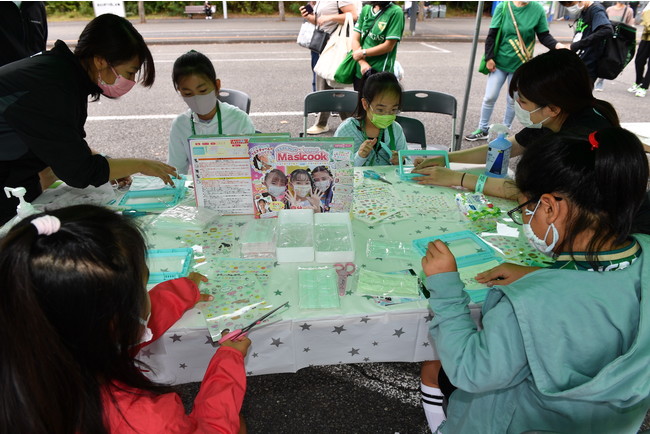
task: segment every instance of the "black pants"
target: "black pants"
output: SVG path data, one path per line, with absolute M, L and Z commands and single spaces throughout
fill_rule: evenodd
M 650 85 L 650 41 L 640 41 L 637 51 L 635 59 L 635 63 L 636 77 L 635 83 L 640 86 L 647 90 Z
M 443 395 L 443 405 L 442 405 L 445 416 L 447 413 L 448 401 L 451 395 L 457 388 L 451 383 L 444 370 L 442 366 L 438 374 L 438 385 L 440 390 Z

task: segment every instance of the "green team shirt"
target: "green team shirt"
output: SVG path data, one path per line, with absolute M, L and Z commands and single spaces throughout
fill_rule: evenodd
M 534 50 L 536 33 L 541 33 L 549 31 L 548 25 L 544 8 L 538 2 L 532 1 L 521 7 L 517 7 L 511 2 L 502 2 L 498 4 L 491 22 L 490 28 L 497 28 L 501 27 L 501 33 L 498 47 L 495 46 L 497 52 L 495 56 L 496 67 L 501 70 L 508 72 L 514 72 L 519 66 L 525 62 L 525 58 L 524 51 L 521 49 L 516 29 L 513 22 L 507 3 L 510 3 L 514 15 L 523 40 L 529 52 L 532 56 Z
M 364 6 L 355 25 L 354 30 L 361 34 L 361 39 L 367 34 L 363 42 L 362 48 L 367 49 L 377 46 L 388 40 L 392 39 L 400 41 L 404 30 L 404 14 L 401 8 L 395 4 L 391 4 L 377 20 L 376 18 L 380 12 L 374 12 L 372 4 Z M 376 71 L 385 71 L 394 72 L 394 65 L 396 57 L 397 46 L 390 52 L 379 56 L 370 56 L 365 59 Z M 360 68 L 357 63 L 356 78 L 361 78 Z
M 617 250 L 603 252 L 598 255 L 599 270 L 593 270 L 591 266 L 586 260 L 586 255 L 580 252 L 576 252 L 572 254 L 566 253 L 560 254 L 557 258 L 555 263 L 549 268 L 556 269 L 584 270 L 591 271 L 609 271 L 618 270 L 626 268 L 639 258 L 642 252 L 640 245 L 637 241 L 633 241 L 629 245 Z

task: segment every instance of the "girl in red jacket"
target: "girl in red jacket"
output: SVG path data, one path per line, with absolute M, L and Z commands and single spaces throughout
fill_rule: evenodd
M 240 425 L 239 415 L 245 391 L 244 357 L 250 344 L 248 339 L 223 343 L 210 362 L 191 414 L 186 415 L 180 399 L 168 386 L 154 383 L 142 374 L 143 363 L 132 358 L 142 343 L 158 337 L 202 297 L 196 284 L 204 278 L 198 274 L 162 283 L 147 293 L 146 286 L 148 272 L 145 260 L 146 247 L 142 235 L 129 220 L 103 208 L 92 206 L 75 206 L 28 218 L 12 229 L 0 243 L 0 342 L 0 432 L 61 433 L 222 433 L 238 432 Z

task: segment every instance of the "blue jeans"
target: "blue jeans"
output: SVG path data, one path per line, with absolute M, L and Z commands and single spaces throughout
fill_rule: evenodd
M 490 123 L 490 119 L 494 109 L 494 106 L 497 100 L 502 87 L 506 80 L 509 85 L 513 75 L 513 72 L 508 73 L 497 68 L 495 71 L 489 74 L 484 97 L 481 109 L 481 118 L 479 124 L 479 128 L 484 131 L 488 131 Z M 506 110 L 503 122 L 509 129 L 515 116 L 514 107 L 514 100 L 507 93 L 507 99 Z
M 311 59 L 312 79 L 312 91 L 314 92 L 317 90 L 316 85 L 316 75 L 313 71 L 314 68 L 319 59 L 320 54 L 310 50 L 311 54 Z

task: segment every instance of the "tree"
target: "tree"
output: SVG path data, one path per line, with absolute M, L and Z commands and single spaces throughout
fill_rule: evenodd
M 146 23 L 145 9 L 144 5 L 144 1 L 138 1 L 138 11 L 141 23 Z
M 285 15 L 284 1 L 279 1 L 278 4 L 279 11 L 280 21 L 284 21 L 286 20 Z

